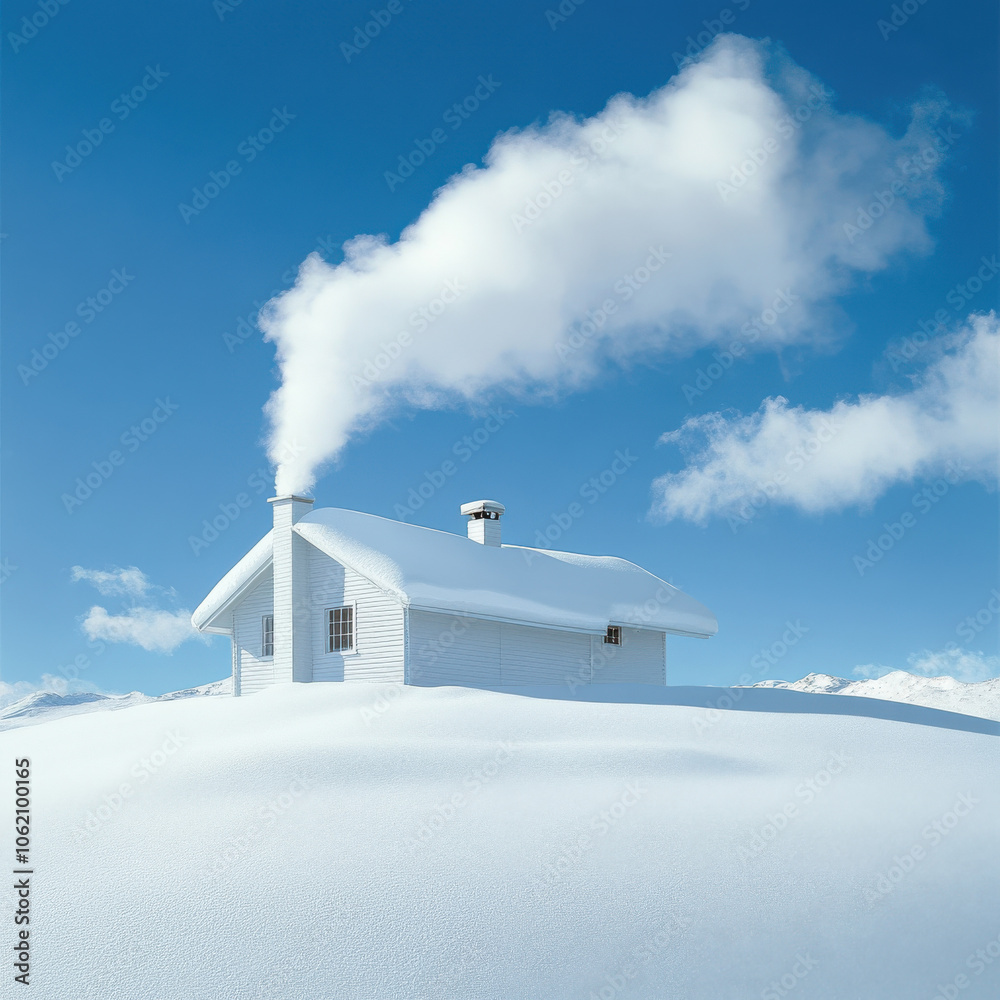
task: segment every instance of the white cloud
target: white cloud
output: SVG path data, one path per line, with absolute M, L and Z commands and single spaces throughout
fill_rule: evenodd
M 981 651 L 971 651 L 952 646 L 939 651 L 926 650 L 908 656 L 906 670 L 912 674 L 929 677 L 948 676 L 967 683 L 975 683 L 1000 676 L 1000 656 L 985 654 Z M 882 665 L 868 664 L 854 667 L 854 675 L 866 678 L 879 678 L 895 669 Z
M 82 580 L 92 585 L 104 596 L 121 595 L 133 597 L 142 597 L 150 590 L 151 585 L 145 574 L 135 566 L 126 568 L 116 567 L 109 571 L 87 569 L 78 565 L 71 568 L 71 579 L 75 582 Z
M 113 615 L 101 606 L 93 606 L 82 621 L 82 627 L 88 638 L 137 645 L 148 651 L 170 653 L 188 639 L 204 639 L 191 624 L 191 613 L 187 609 L 174 612 L 148 607 L 127 608 L 123 614 Z
M 276 343 L 282 383 L 267 405 L 278 493 L 306 491 L 351 437 L 399 406 L 430 408 L 480 400 L 498 390 L 539 398 L 587 384 L 610 362 L 727 341 L 782 292 L 795 304 L 759 338 L 762 347 L 829 337 L 823 305 L 857 273 L 881 269 L 896 252 L 930 249 L 924 221 L 941 203 L 935 128 L 949 118 L 944 101 L 916 105 L 908 131 L 898 139 L 870 121 L 834 112 L 820 83 L 769 44 L 730 35 L 720 37 L 699 60 L 645 99 L 620 94 L 591 119 L 554 115 L 547 124 L 504 133 L 494 142 L 481 169 L 469 165 L 440 189 L 425 212 L 392 244 L 385 237 L 361 236 L 345 245 L 345 260 L 332 267 L 313 254 L 304 262 L 295 287 L 271 302 L 260 317 L 267 337 Z
M 690 456 L 688 467 L 655 480 L 653 512 L 666 519 L 682 517 L 701 523 L 714 513 L 744 516 L 748 507 L 765 497 L 810 513 L 871 502 L 895 483 L 944 474 L 954 481 L 977 478 L 991 484 L 997 480 L 1000 446 L 997 414 L 1000 403 L 1000 324 L 993 314 L 971 317 L 964 329 L 933 344 L 936 355 L 908 392 L 897 395 L 861 396 L 856 402 L 840 401 L 827 411 L 790 407 L 784 397 L 768 398 L 756 414 L 728 416 L 717 412 L 691 418 L 678 430 L 664 435 L 662 440 L 679 444 Z

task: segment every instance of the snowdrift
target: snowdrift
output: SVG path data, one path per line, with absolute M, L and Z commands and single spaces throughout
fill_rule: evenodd
M 972 733 L 950 725 L 963 717 L 902 706 L 925 723 L 765 709 L 768 698 L 790 699 L 796 692 L 747 690 L 757 709 L 739 711 L 645 702 L 647 691 L 618 689 L 613 702 L 589 702 L 466 689 L 327 684 L 282 686 L 247 698 L 188 698 L 65 718 L 0 735 L 7 758 L 31 758 L 33 806 L 32 986 L 44 998 L 159 1000 L 279 998 L 705 998 L 927 999 L 964 976 L 963 997 L 1000 996 L 1000 862 L 996 848 L 1000 819 L 998 726 Z M 797 695 L 800 704 L 846 703 L 862 713 L 865 700 Z

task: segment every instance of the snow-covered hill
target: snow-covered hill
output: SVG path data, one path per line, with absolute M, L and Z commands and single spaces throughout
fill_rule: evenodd
M 812 693 L 857 696 L 917 705 L 1000 721 L 1000 678 L 974 683 L 966 683 L 947 676 L 934 677 L 918 676 L 902 671 L 894 671 L 878 678 L 852 681 L 824 674 L 810 674 L 801 680 L 793 682 L 774 680 L 762 681 L 752 686 L 760 688 L 777 688 Z
M 30 758 L 32 775 L 32 986 L 48 1000 L 124 997 L 134 1000 L 470 998 L 629 998 L 846 1000 L 915 1000 L 965 978 L 955 996 L 1000 996 L 996 899 L 1000 897 L 1000 759 L 997 726 L 915 708 L 897 707 L 907 722 L 864 717 L 877 702 L 747 688 L 741 712 L 654 702 L 650 689 L 606 689 L 603 703 L 452 688 L 320 684 L 281 686 L 247 698 L 187 698 L 62 719 L 0 735 L 4 759 Z M 857 714 L 828 714 L 816 704 L 834 704 Z
M 766 680 L 755 684 L 755 688 L 791 690 L 810 694 L 847 695 L 921 706 L 993 720 L 1000 721 L 1000 678 L 977 683 L 964 683 L 949 677 L 924 677 L 896 671 L 878 679 L 853 681 L 822 674 L 811 674 L 799 681 Z M 50 692 L 38 692 L 0 709 L 0 731 L 39 723 L 66 716 L 96 711 L 115 710 L 156 701 L 166 701 L 201 696 L 231 695 L 232 678 L 225 679 L 159 696 L 150 696 L 137 692 L 121 695 L 112 695 L 85 693 L 61 695 Z M 725 689 L 671 688 L 674 693 L 685 693 L 674 702 L 718 705 Z M 684 697 L 699 690 L 704 692 L 702 696 Z
M 168 701 L 193 697 L 232 694 L 232 678 L 225 679 L 159 696 L 150 696 L 134 691 L 124 695 L 104 694 L 86 692 L 63 694 L 47 691 L 35 692 L 0 709 L 0 731 L 49 721 L 59 718 L 98 711 L 112 711 L 157 701 Z

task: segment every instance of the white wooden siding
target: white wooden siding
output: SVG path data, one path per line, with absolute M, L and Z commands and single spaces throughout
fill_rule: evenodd
M 584 683 L 589 678 L 591 645 L 589 634 L 524 626 L 505 623 L 501 625 L 501 685 L 506 686 L 550 684 Z
M 408 683 L 427 686 L 450 684 L 472 686 L 566 685 L 569 690 L 586 683 L 646 683 L 662 685 L 665 681 L 663 633 L 625 627 L 622 631 L 622 646 L 605 645 L 601 636 L 411 610 L 409 614 Z
M 251 591 L 236 608 L 233 617 L 235 655 L 238 678 L 237 690 L 244 695 L 251 694 L 275 683 L 273 659 L 261 657 L 262 627 L 262 617 L 273 613 L 273 577 L 269 574 Z
M 665 633 L 650 630 L 622 627 L 622 644 L 618 646 L 605 643 L 602 636 L 593 636 L 593 683 L 630 683 L 665 684 Z
M 480 686 L 496 686 L 500 684 L 500 625 L 495 622 L 460 616 L 409 610 L 409 621 L 407 682 L 414 685 L 431 686 L 443 685 Z
M 309 633 L 313 681 L 404 681 L 416 685 L 515 686 L 539 684 L 566 685 L 571 689 L 582 683 L 665 683 L 665 634 L 623 626 L 621 647 L 605 644 L 600 636 L 482 620 L 469 617 L 404 609 L 363 577 L 309 545 L 308 566 L 309 607 L 296 609 L 296 625 Z M 276 683 L 273 659 L 261 657 L 261 623 L 264 615 L 273 614 L 273 579 L 270 572 L 241 602 L 233 614 L 235 690 L 248 695 Z M 327 652 L 327 609 L 354 606 L 354 652 Z
M 312 621 L 310 625 L 314 681 L 404 681 L 404 613 L 401 605 L 387 596 L 366 579 L 309 545 L 311 612 Z M 354 607 L 354 650 L 345 652 L 327 652 L 327 609 L 349 605 Z

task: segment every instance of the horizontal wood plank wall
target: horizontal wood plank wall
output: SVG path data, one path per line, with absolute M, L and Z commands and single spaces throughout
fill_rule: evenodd
M 585 683 L 590 681 L 590 636 L 586 634 L 503 623 L 501 627 L 501 684 L 505 686 L 566 684 L 571 680 L 575 683 Z
M 244 599 L 236 608 L 233 618 L 240 694 L 248 695 L 272 685 L 274 681 L 273 658 L 262 658 L 262 618 L 273 613 L 273 579 L 269 573 Z
M 310 546 L 310 579 L 311 607 L 307 626 L 312 635 L 314 681 L 387 681 L 402 682 L 404 678 L 404 613 L 401 605 L 386 595 L 365 578 L 316 549 Z M 354 634 L 355 652 L 327 652 L 327 609 L 351 605 L 355 608 Z
M 424 686 L 449 685 L 474 686 L 497 686 L 500 682 L 500 625 L 496 622 L 410 609 L 409 615 L 409 683 Z
M 622 627 L 622 644 L 618 646 L 604 643 L 601 636 L 593 636 L 593 683 L 642 683 L 665 685 L 665 633 L 648 630 Z

